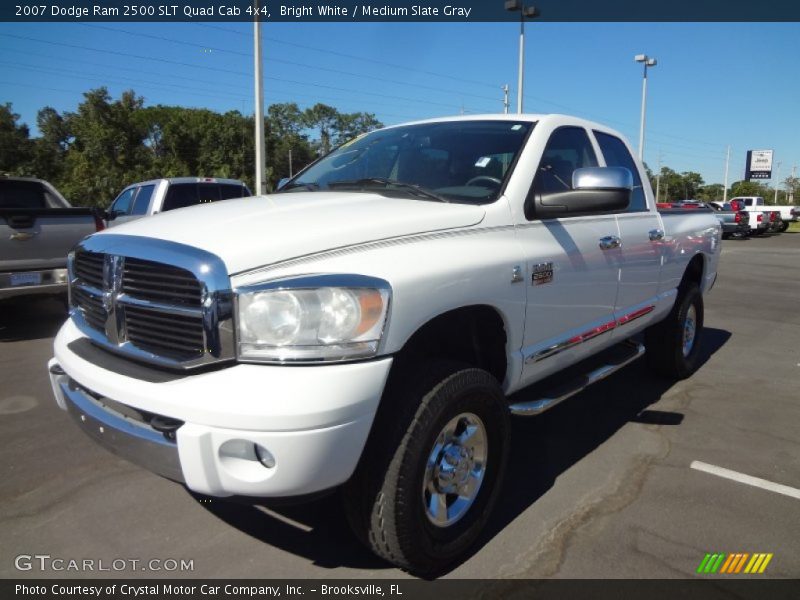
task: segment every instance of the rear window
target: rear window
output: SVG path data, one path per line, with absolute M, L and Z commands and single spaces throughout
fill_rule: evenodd
M 45 191 L 44 186 L 37 182 L 23 181 L 9 181 L 0 181 L 0 208 L 23 208 L 27 209 L 36 208 L 46 208 Z
M 232 198 L 240 198 L 248 195 L 245 187 L 241 185 L 231 184 L 203 183 L 187 183 L 183 184 L 173 184 L 168 189 L 162 210 L 165 211 Z
M 628 212 L 647 211 L 645 194 L 636 164 L 630 153 L 623 142 L 617 137 L 599 131 L 595 131 L 595 136 L 606 161 L 606 166 L 619 167 L 625 167 L 630 171 L 633 177 L 634 185 L 631 194 Z
M 221 199 L 228 199 L 245 197 L 249 195 L 248 191 L 243 185 L 229 184 L 220 184 L 220 193 Z
M 168 211 L 195 205 L 200 203 L 198 193 L 197 184 L 193 183 L 185 184 L 174 184 L 170 186 L 167 192 L 162 209 L 164 211 Z

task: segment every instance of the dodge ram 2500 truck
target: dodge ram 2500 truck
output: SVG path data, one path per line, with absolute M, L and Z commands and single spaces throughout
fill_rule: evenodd
M 479 534 L 500 493 L 509 447 L 509 415 L 536 415 L 644 354 L 658 374 L 687 378 L 698 366 L 704 295 L 716 279 L 721 227 L 709 209 L 657 211 L 645 171 L 620 134 L 599 124 L 560 115 L 491 115 L 430 120 L 373 131 L 343 145 L 296 175 L 275 194 L 161 214 L 91 236 L 77 247 L 69 259 L 71 316 L 57 336 L 49 370 L 56 401 L 97 444 L 200 493 L 215 496 L 302 497 L 338 488 L 356 535 L 384 559 L 416 573 L 433 573 L 463 556 Z M 544 379 L 556 373 L 570 379 L 551 389 Z M 511 395 L 536 382 L 541 394 Z

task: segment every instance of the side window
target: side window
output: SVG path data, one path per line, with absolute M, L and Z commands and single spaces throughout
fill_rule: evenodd
M 162 207 L 162 211 L 167 211 L 195 205 L 199 203 L 197 184 L 192 183 L 186 184 L 174 184 L 169 187 Z
M 133 215 L 146 215 L 155 187 L 155 185 L 147 185 L 140 187 L 135 199 L 131 213 Z
M 647 210 L 646 199 L 641 179 L 635 162 L 622 140 L 612 135 L 596 131 L 595 135 L 606 162 L 607 166 L 624 167 L 631 171 L 633 178 L 634 186 L 631 194 L 631 198 L 628 212 L 638 212 Z
M 130 188 L 125 190 L 115 199 L 110 208 L 110 212 L 127 215 L 130 211 L 132 202 L 136 188 Z
M 551 135 L 546 146 L 533 183 L 532 192 L 526 201 L 525 208 L 526 216 L 529 220 L 535 218 L 533 197 L 572 190 L 572 174 L 577 168 L 594 167 L 598 165 L 596 156 L 586 131 L 580 127 L 567 126 L 556 129 Z

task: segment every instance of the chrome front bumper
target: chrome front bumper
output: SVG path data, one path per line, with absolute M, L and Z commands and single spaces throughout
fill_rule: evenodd
M 180 482 L 184 481 L 176 443 L 167 439 L 164 434 L 143 423 L 127 417 L 102 404 L 102 399 L 96 399 L 64 374 L 50 372 L 54 380 L 54 389 L 63 399 L 66 409 L 80 428 L 85 433 L 97 443 L 113 453 L 150 471 L 172 480 Z

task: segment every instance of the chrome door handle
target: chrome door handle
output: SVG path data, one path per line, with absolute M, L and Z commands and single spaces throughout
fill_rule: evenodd
M 654 229 L 649 231 L 649 237 L 650 241 L 658 241 L 663 239 L 665 234 L 666 233 L 662 230 L 658 229 Z
M 616 236 L 606 236 L 599 239 L 599 247 L 603 250 L 607 250 L 611 249 L 618 248 L 622 245 L 621 239 Z

